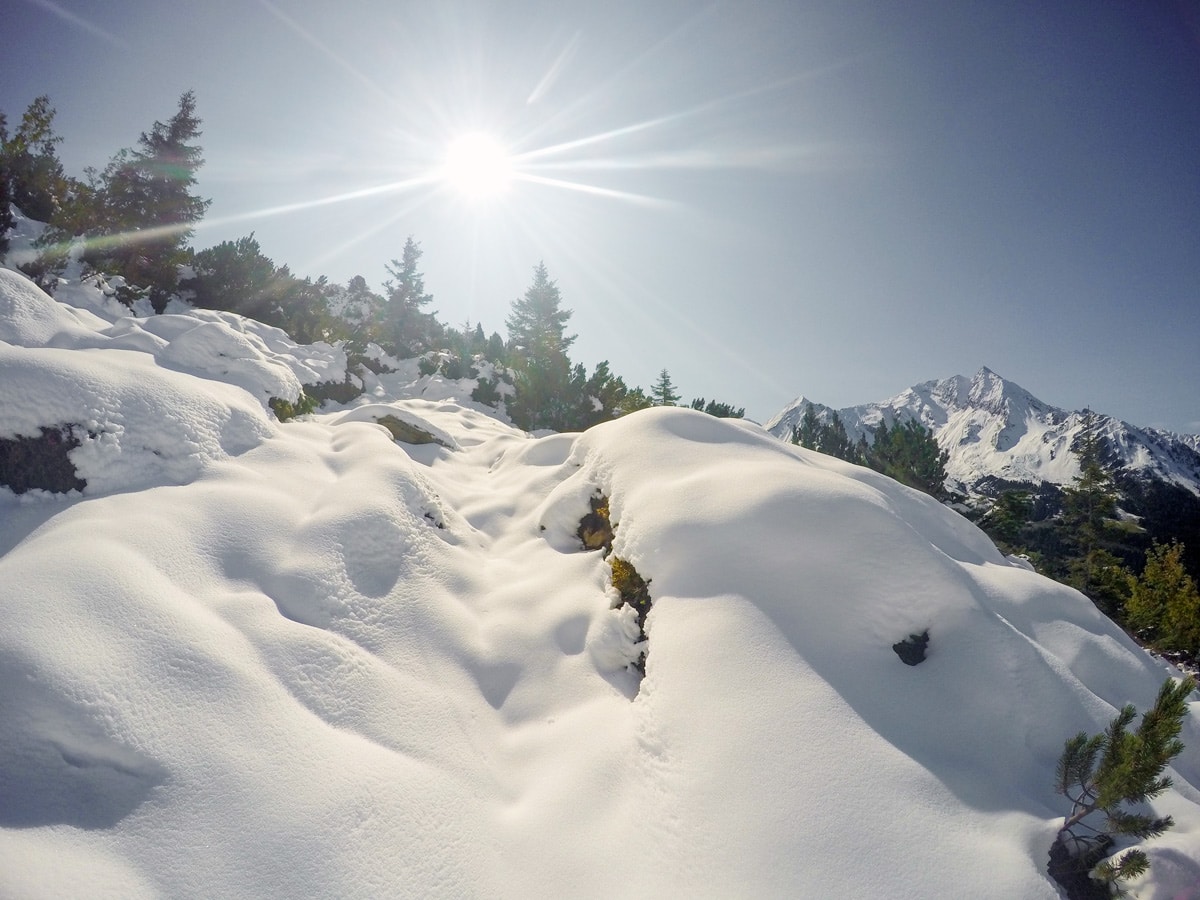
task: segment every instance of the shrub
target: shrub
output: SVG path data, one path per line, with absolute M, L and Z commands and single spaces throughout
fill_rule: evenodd
M 1189 677 L 1177 682 L 1169 678 L 1162 686 L 1152 709 L 1145 713 L 1135 733 L 1126 731 L 1136 715 L 1133 705 L 1125 705 L 1103 733 L 1092 736 L 1083 731 L 1066 741 L 1056 772 L 1056 789 L 1073 803 L 1054 843 L 1068 852 L 1056 854 L 1052 847 L 1050 874 L 1061 884 L 1080 879 L 1095 867 L 1095 876 L 1110 890 L 1121 891 L 1118 882 L 1144 873 L 1150 864 L 1145 853 L 1137 848 L 1126 851 L 1118 861 L 1108 860 L 1096 866 L 1112 846 L 1114 834 L 1146 839 L 1162 833 L 1173 825 L 1172 817 L 1155 817 L 1123 808 L 1127 804 L 1140 804 L 1164 792 L 1171 784 L 1171 778 L 1161 775 L 1168 763 L 1184 749 L 1178 737 L 1187 709 L 1186 697 L 1195 689 L 1196 681 Z M 1084 821 L 1098 812 L 1106 817 L 1099 828 Z
M 295 402 L 278 397 L 269 397 L 268 404 L 280 422 L 286 422 L 298 416 L 310 414 L 316 410 L 318 404 L 316 399 L 301 391 L 300 395 Z

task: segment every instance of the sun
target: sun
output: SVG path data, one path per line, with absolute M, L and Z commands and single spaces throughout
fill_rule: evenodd
M 460 136 L 448 144 L 444 163 L 440 173 L 442 180 L 469 200 L 483 200 L 502 194 L 510 187 L 514 176 L 512 156 L 504 145 L 492 135 L 482 132 L 472 132 Z

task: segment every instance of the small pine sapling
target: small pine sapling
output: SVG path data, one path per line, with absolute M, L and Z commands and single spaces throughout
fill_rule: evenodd
M 1067 850 L 1075 875 L 1090 872 L 1095 866 L 1095 876 L 1110 889 L 1120 891 L 1119 882 L 1142 875 L 1150 867 L 1146 854 L 1138 849 L 1127 850 L 1117 861 L 1111 859 L 1096 865 L 1112 845 L 1114 834 L 1144 839 L 1158 835 L 1174 825 L 1171 816 L 1157 817 L 1124 809 L 1124 804 L 1140 804 L 1162 793 L 1172 784 L 1170 777 L 1161 775 L 1167 764 L 1185 748 L 1178 738 L 1187 709 L 1187 698 L 1197 685 L 1191 676 L 1177 682 L 1169 678 L 1161 687 L 1153 708 L 1144 713 L 1136 732 L 1127 731 L 1137 713 L 1133 705 L 1126 705 L 1101 734 L 1090 736 L 1084 731 L 1067 740 L 1057 766 L 1056 790 L 1072 801 L 1072 809 L 1061 827 L 1056 842 Z M 1085 821 L 1096 812 L 1105 814 L 1103 826 L 1098 828 Z M 1063 870 L 1053 874 L 1060 882 L 1073 871 Z

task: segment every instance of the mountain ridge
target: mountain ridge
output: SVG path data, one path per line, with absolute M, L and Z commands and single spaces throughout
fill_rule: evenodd
M 836 411 L 852 441 L 862 438 L 870 443 L 881 422 L 890 427 L 913 418 L 932 431 L 940 447 L 948 452 L 947 487 L 961 494 L 992 496 L 1003 486 L 1014 483 L 1067 485 L 1080 473 L 1074 450 L 1086 429 L 1094 427 L 1104 449 L 1105 462 L 1113 472 L 1138 479 L 1166 482 L 1200 498 L 1200 436 L 1135 426 L 1109 415 L 1092 411 L 1067 411 L 1041 400 L 1027 390 L 984 366 L 972 377 L 957 375 L 916 384 L 883 401 L 835 409 L 801 395 L 766 423 L 767 430 L 786 441 L 811 403 L 819 417 L 830 418 Z

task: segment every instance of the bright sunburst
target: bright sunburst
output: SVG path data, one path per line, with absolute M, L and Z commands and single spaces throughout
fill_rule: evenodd
M 470 200 L 481 200 L 506 192 L 513 179 L 513 160 L 508 150 L 495 138 L 483 132 L 473 132 L 460 136 L 452 141 L 447 148 L 445 161 L 440 174 L 445 182 Z

